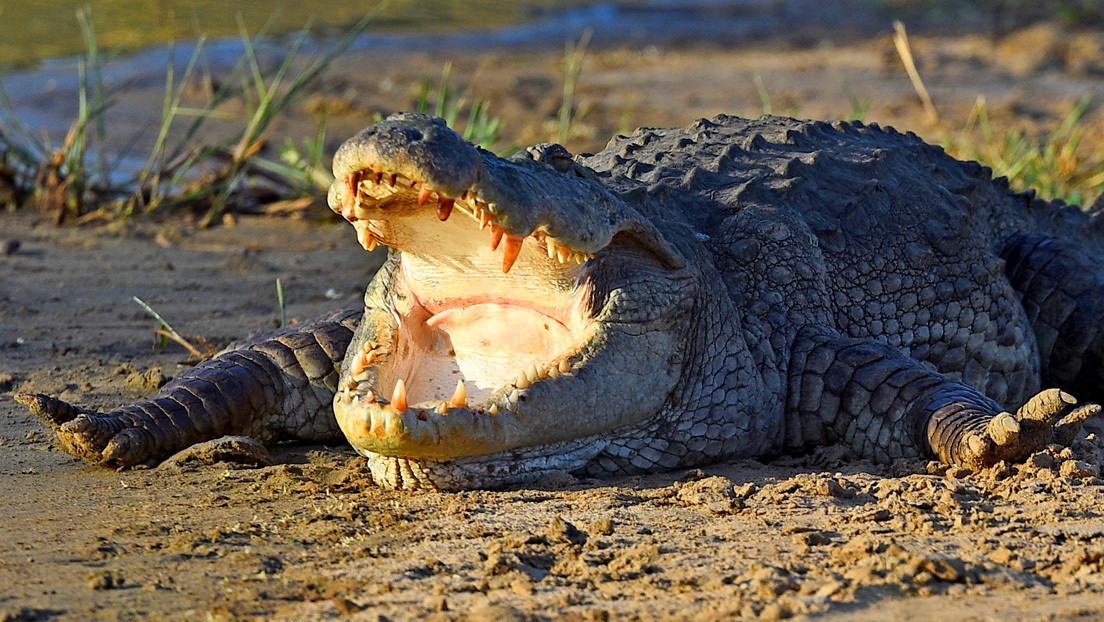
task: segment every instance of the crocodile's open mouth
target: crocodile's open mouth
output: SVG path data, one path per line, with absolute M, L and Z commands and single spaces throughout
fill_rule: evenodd
M 570 383 L 593 328 L 587 261 L 592 256 L 560 242 L 540 227 L 525 236 L 512 234 L 497 222 L 496 214 L 473 187 L 453 197 L 396 173 L 360 169 L 344 177 L 342 215 L 355 225 L 361 245 L 372 251 L 379 242 L 399 251 L 387 292 L 387 313 L 376 316 L 374 339 L 357 344 L 345 361 L 349 368 L 334 404 L 339 419 L 355 446 L 408 458 L 437 459 L 479 454 L 520 443 L 526 400 L 543 384 Z
M 502 159 L 467 142 L 437 119 L 406 112 L 394 115 L 347 140 L 335 155 L 329 206 L 352 223 L 365 249 L 386 243 L 393 251 L 365 294 L 365 315 L 346 354 L 333 406 L 337 421 L 350 443 L 373 464 L 373 473 L 392 485 L 413 485 L 427 477 L 443 487 L 449 473 L 469 473 L 455 481 L 473 482 L 472 469 L 486 468 L 485 481 L 517 481 L 551 469 L 577 468 L 600 452 L 614 432 L 639 425 L 660 412 L 682 370 L 681 330 L 695 293 L 684 259 L 651 223 L 561 150 Z

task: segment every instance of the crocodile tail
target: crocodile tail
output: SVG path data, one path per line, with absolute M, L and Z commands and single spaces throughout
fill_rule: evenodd
M 352 335 L 352 326 L 362 311 L 344 310 L 242 342 L 180 375 L 156 396 L 104 413 L 94 412 L 42 394 L 22 394 L 15 397 L 54 430 L 62 450 L 93 464 L 123 469 L 146 461 L 157 461 L 191 445 L 227 435 L 247 435 L 265 443 L 283 437 L 323 440 L 337 435 L 336 423 L 327 416 L 337 381 L 336 362 L 342 358 Z

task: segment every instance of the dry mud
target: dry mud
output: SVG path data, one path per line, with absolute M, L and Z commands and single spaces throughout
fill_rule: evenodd
M 280 464 L 256 468 L 180 461 L 152 470 L 113 472 L 92 468 L 53 449 L 49 432 L 12 400 L 12 393 L 38 390 L 102 409 L 141 396 L 180 371 L 185 351 L 154 348 L 153 322 L 130 298 L 140 296 L 183 332 L 220 344 L 270 326 L 277 316 L 275 278 L 283 280 L 290 316 L 303 318 L 356 300 L 380 257 L 365 255 L 345 226 L 243 218 L 235 225 L 201 232 L 174 221 L 59 230 L 24 214 L 3 217 L 0 280 L 0 620 L 168 619 L 173 620 L 599 620 L 815 618 L 849 620 L 1088 620 L 1104 618 L 1104 522 L 1100 507 L 1104 442 L 1093 433 L 1066 449 L 1052 448 L 1019 465 L 1001 465 L 978 475 L 916 461 L 886 467 L 848 460 L 829 447 L 808 458 L 736 463 L 645 477 L 602 480 L 550 477 L 520 489 L 450 493 L 380 491 L 372 487 L 363 461 L 345 447 L 283 446 L 273 452 Z M 884 40 L 860 44 L 741 49 L 605 50 L 593 54 L 580 85 L 579 101 L 590 108 L 576 127 L 575 149 L 592 149 L 621 125 L 686 123 L 699 115 L 759 110 L 753 75 L 773 89 L 775 111 L 837 117 L 849 110 L 845 87 L 874 102 L 866 118 L 930 134 L 903 74 L 893 68 Z M 1082 94 L 1101 94 L 1101 60 L 1043 32 L 1033 46 L 1049 60 L 1041 64 L 987 40 L 920 38 L 913 44 L 947 124 L 961 123 L 977 95 L 985 95 L 1004 124 L 1038 129 L 1054 126 Z M 488 54 L 457 59 L 452 75 L 464 84 L 483 66 L 477 94 L 495 101 L 513 141 L 545 140 L 555 103 L 558 55 Z M 437 75 L 443 56 L 380 60 L 369 78 L 358 56 L 333 71 L 286 129 L 313 128 L 312 107 L 325 103 L 335 111 L 332 134 L 357 130 L 370 111 L 406 108 L 422 77 Z M 136 87 L 135 106 L 150 94 Z

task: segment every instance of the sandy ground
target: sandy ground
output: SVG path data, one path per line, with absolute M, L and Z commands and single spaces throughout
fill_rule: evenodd
M 184 350 L 154 348 L 153 322 L 130 298 L 146 300 L 182 332 L 222 343 L 270 326 L 277 316 L 275 278 L 284 282 L 290 316 L 302 318 L 357 300 L 378 259 L 365 255 L 346 226 L 305 221 L 241 219 L 233 226 L 198 232 L 183 219 L 78 229 L 56 229 L 25 213 L 3 217 L 0 294 L 0 621 L 105 619 L 628 620 L 816 617 L 845 620 L 1086 620 L 1104 617 L 1104 522 L 1099 505 L 1104 442 L 1091 435 L 1068 449 L 1039 453 L 1027 463 L 975 475 L 917 462 L 883 467 L 846 460 L 829 448 L 809 458 L 762 463 L 751 461 L 639 478 L 600 480 L 554 477 L 517 490 L 439 494 L 376 491 L 361 460 L 344 447 L 290 446 L 277 448 L 278 466 L 250 469 L 223 464 L 112 472 L 92 468 L 53 449 L 49 432 L 12 400 L 11 393 L 38 390 L 102 409 L 142 396 L 161 378 L 180 374 Z M 678 124 L 719 112 L 760 113 L 754 78 L 759 74 L 776 111 L 837 118 L 852 111 L 847 92 L 872 103 L 865 119 L 934 135 L 885 39 L 864 42 L 592 51 L 576 97 L 583 112 L 569 146 L 581 150 L 597 149 L 608 135 L 628 126 Z M 961 125 L 978 95 L 986 97 L 1000 124 L 1037 131 L 1056 125 L 1082 94 L 1104 95 L 1101 33 L 1067 34 L 1043 28 L 1015 34 L 1028 42 L 1015 46 L 981 37 L 913 39 L 919 63 L 947 126 Z M 508 143 L 548 139 L 559 93 L 559 54 L 491 51 L 475 55 L 349 56 L 328 75 L 282 131 L 309 135 L 318 106 L 328 106 L 334 141 L 362 127 L 371 113 L 407 108 L 424 77 L 435 78 L 447 59 L 458 84 L 491 101 L 506 123 Z M 133 123 L 141 121 L 144 101 L 159 101 L 154 87 L 133 86 Z M 1101 128 L 1099 106 L 1088 115 Z

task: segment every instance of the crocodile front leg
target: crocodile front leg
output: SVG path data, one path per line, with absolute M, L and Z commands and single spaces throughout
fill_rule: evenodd
M 891 347 L 871 340 L 844 338 L 825 328 L 812 327 L 801 330 L 797 338 L 790 364 L 787 430 L 787 444 L 798 448 L 823 439 L 844 444 L 861 456 L 885 463 L 901 457 L 937 457 L 943 461 L 977 470 L 1004 460 L 1022 459 L 1053 442 L 1068 444 L 1077 435 L 1083 422 L 1101 411 L 1096 404 L 1078 405 L 1072 396 L 1053 389 L 1038 394 L 1014 414 L 1006 413 L 998 404 L 974 388 L 951 380 Z
M 42 394 L 21 394 L 15 397 L 53 429 L 63 450 L 92 464 L 119 468 L 165 457 L 194 444 L 227 435 L 246 435 L 265 443 L 288 437 L 306 440 L 333 440 L 342 438 L 330 409 L 338 380 L 337 364 L 341 362 L 363 310 L 358 308 L 333 313 L 233 345 L 213 359 L 196 366 L 166 385 L 156 397 L 104 413 L 96 413 Z

